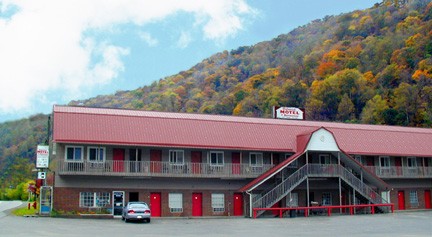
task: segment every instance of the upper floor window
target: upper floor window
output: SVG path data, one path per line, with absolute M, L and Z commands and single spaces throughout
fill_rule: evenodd
M 380 167 L 383 168 L 390 168 L 390 158 L 387 156 L 380 156 Z
M 169 156 L 170 164 L 181 165 L 185 164 L 184 163 L 184 151 L 182 150 L 170 150 L 169 152 Z
M 215 166 L 223 166 L 224 164 L 224 153 L 221 151 L 211 151 L 210 153 L 209 162 L 210 160 L 210 165 Z
M 297 168 L 298 166 L 298 159 L 295 159 L 295 160 L 291 162 L 288 166 L 288 168 Z M 291 158 L 292 154 L 286 153 L 285 156 L 285 160 L 287 160 L 290 156 Z
M 363 159 L 361 155 L 355 155 L 354 157 L 356 161 L 363 165 L 364 165 Z
M 88 147 L 88 161 L 97 162 L 104 162 L 105 158 L 105 147 Z
M 81 146 L 66 146 L 65 159 L 67 161 L 77 161 L 82 162 L 83 158 L 83 147 Z
M 319 156 L 319 160 L 321 165 L 326 165 L 331 164 L 330 155 L 326 154 L 320 154 Z
M 417 161 L 416 157 L 407 157 L 407 167 L 410 168 L 417 168 Z
M 261 153 L 257 153 L 253 152 L 251 153 L 250 154 L 250 166 L 255 167 L 262 167 L 263 165 L 263 154 Z

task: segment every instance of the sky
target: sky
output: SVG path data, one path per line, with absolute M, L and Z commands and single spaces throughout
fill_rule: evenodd
M 68 0 L 0 0 L 0 122 L 25 118 L 38 113 L 50 114 L 54 104 L 66 104 L 72 100 L 88 99 L 100 95 L 112 94 L 121 90 L 131 90 L 150 84 L 155 81 L 188 69 L 205 59 L 216 53 L 237 48 L 241 46 L 250 46 L 263 41 L 267 41 L 316 19 L 321 19 L 327 15 L 337 15 L 355 10 L 372 7 L 378 0 L 156 0 Z

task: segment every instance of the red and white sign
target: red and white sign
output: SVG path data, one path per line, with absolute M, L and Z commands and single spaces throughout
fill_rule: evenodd
M 305 118 L 304 114 L 304 110 L 298 108 L 292 107 L 274 107 L 274 111 L 273 112 L 274 118 L 283 119 L 291 119 L 304 120 Z
M 37 153 L 36 162 L 36 168 L 48 168 L 49 164 L 49 146 L 38 145 L 36 153 Z

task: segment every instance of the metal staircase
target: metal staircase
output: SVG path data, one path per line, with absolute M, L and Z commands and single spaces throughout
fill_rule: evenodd
M 388 203 L 377 193 L 370 187 L 364 183 L 348 170 L 340 165 L 334 164 L 330 165 L 312 164 L 308 164 L 303 166 L 272 189 L 266 192 L 253 196 L 252 201 L 252 208 L 269 208 L 278 202 L 290 192 L 293 190 L 305 180 L 309 177 L 340 177 L 344 182 L 350 186 L 359 194 L 371 203 Z M 265 211 L 259 211 L 256 216 L 261 215 Z

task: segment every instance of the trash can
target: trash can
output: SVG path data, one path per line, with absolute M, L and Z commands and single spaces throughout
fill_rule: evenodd
M 289 213 L 291 219 L 292 218 L 293 218 L 297 216 L 297 214 L 296 210 L 290 210 L 290 215 Z

